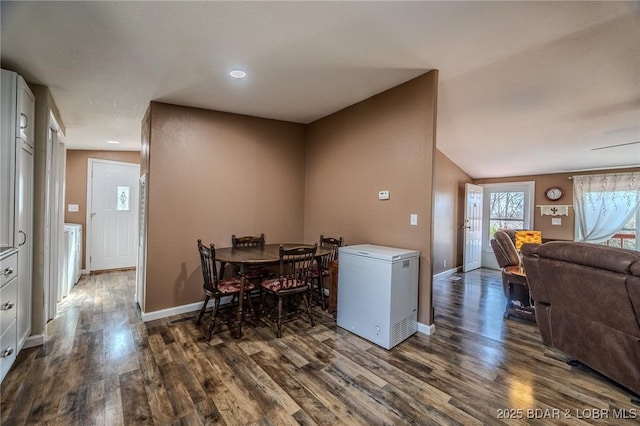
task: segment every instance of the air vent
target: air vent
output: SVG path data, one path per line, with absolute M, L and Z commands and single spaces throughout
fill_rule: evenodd
M 413 334 L 417 331 L 417 314 L 418 313 L 414 312 L 409 316 L 393 325 L 392 330 L 392 337 L 391 335 L 392 343 L 392 347 L 396 345 L 404 340 Z

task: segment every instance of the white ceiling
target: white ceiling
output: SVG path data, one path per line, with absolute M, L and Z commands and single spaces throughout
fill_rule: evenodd
M 1 2 L 1 66 L 20 72 L 28 82 L 49 86 L 66 126 L 69 149 L 113 149 L 106 140 L 120 140 L 119 150 L 140 149 L 140 122 L 151 100 L 304 123 L 310 122 L 434 69 L 440 70 L 437 147 L 473 178 L 509 176 L 640 165 L 640 143 L 591 152 L 592 148 L 640 141 L 640 2 L 111 2 Z M 229 79 L 227 72 L 236 66 L 247 71 L 248 77 L 241 81 Z

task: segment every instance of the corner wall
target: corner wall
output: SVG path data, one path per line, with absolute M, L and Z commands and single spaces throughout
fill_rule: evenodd
M 425 324 L 433 324 L 431 305 L 432 277 L 431 253 L 433 168 L 435 145 L 438 72 L 434 70 L 414 79 L 310 124 L 307 128 L 305 161 L 306 167 L 304 237 L 306 241 L 317 241 L 320 235 L 343 236 L 348 245 L 367 243 L 420 250 L 419 308 L 418 321 Z M 379 190 L 390 190 L 390 200 L 378 201 Z M 412 213 L 418 213 L 418 226 L 411 226 L 409 220 Z
M 473 179 L 437 149 L 436 152 L 434 183 L 434 224 L 433 245 L 434 249 L 433 258 L 434 265 L 433 270 L 435 275 L 461 266 L 463 262 L 463 245 L 464 233 L 461 228 L 464 222 L 465 194 L 465 183 L 471 183 Z
M 145 313 L 201 301 L 203 297 L 200 261 L 196 248 L 197 239 L 223 247 L 231 246 L 231 234 L 242 235 L 265 233 L 267 243 L 303 241 L 304 175 L 304 125 L 293 123 L 152 102 L 143 125 L 143 138 L 149 134 L 148 153 L 143 142 L 141 174 L 148 168 L 148 204 Z

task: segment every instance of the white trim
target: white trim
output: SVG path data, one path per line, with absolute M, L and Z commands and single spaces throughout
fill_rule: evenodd
M 45 338 L 43 334 L 38 334 L 40 335 L 32 335 L 30 336 L 26 339 L 22 348 L 23 349 L 39 346 L 43 345 L 45 342 Z
M 452 275 L 459 272 L 462 272 L 462 268 L 463 267 L 459 266 L 458 267 L 443 271 L 437 274 L 433 275 L 433 278 L 445 277 L 446 276 Z
M 49 319 L 57 317 L 57 302 L 58 272 L 59 268 L 58 261 L 58 249 L 62 242 L 62 238 L 58 238 L 61 226 L 64 221 L 64 208 L 59 205 L 60 211 L 55 211 L 54 206 L 60 203 L 64 204 L 64 187 L 66 170 L 60 170 L 60 156 L 64 154 L 66 163 L 66 153 L 59 153 L 59 145 L 66 145 L 65 135 L 50 108 L 47 123 L 47 132 L 45 144 L 45 176 L 44 241 L 43 288 L 44 292 L 43 327 Z M 56 181 L 61 184 L 58 200 L 54 200 L 55 195 L 52 190 Z M 52 280 L 54 273 L 57 277 Z M 63 169 L 67 166 L 63 162 Z
M 141 318 L 143 322 L 146 322 L 160 319 L 176 315 L 192 312 L 198 312 L 202 307 L 202 301 L 191 303 L 191 304 L 179 306 L 174 307 L 151 312 L 148 313 L 144 312 L 141 313 Z M 221 298 L 221 306 L 231 301 L 231 296 Z M 213 307 L 213 300 L 210 300 L 206 308 Z
M 202 302 L 198 302 L 190 304 L 174 307 L 151 312 L 148 313 L 144 312 L 141 313 L 141 318 L 143 322 L 146 322 L 160 319 L 176 315 L 197 311 L 202 308 Z
M 91 243 L 92 219 L 91 221 L 92 203 L 93 165 L 98 163 L 111 165 L 131 167 L 136 168 L 139 174 L 140 164 L 109 160 L 92 158 L 88 158 L 87 169 L 87 187 L 86 210 L 86 236 L 85 259 L 85 273 L 90 274 L 91 272 L 91 264 L 90 260 L 91 256 Z M 136 237 L 135 242 L 139 241 Z M 137 242 L 136 244 L 136 252 L 137 250 Z
M 435 332 L 436 328 L 435 324 L 425 324 L 418 322 L 418 332 L 421 333 L 428 335 L 433 335 Z
M 482 268 L 499 269 L 492 249 L 490 244 L 489 229 L 490 224 L 489 205 L 490 198 L 488 193 L 495 192 L 525 191 L 525 203 L 523 229 L 533 229 L 535 210 L 535 181 L 514 181 L 508 182 L 480 184 L 484 189 L 483 210 L 482 262 Z

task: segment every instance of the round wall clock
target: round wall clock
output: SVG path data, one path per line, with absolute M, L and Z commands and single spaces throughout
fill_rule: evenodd
M 563 190 L 561 188 L 557 187 L 551 187 L 546 190 L 544 194 L 547 199 L 551 201 L 556 201 L 562 198 L 564 194 Z

